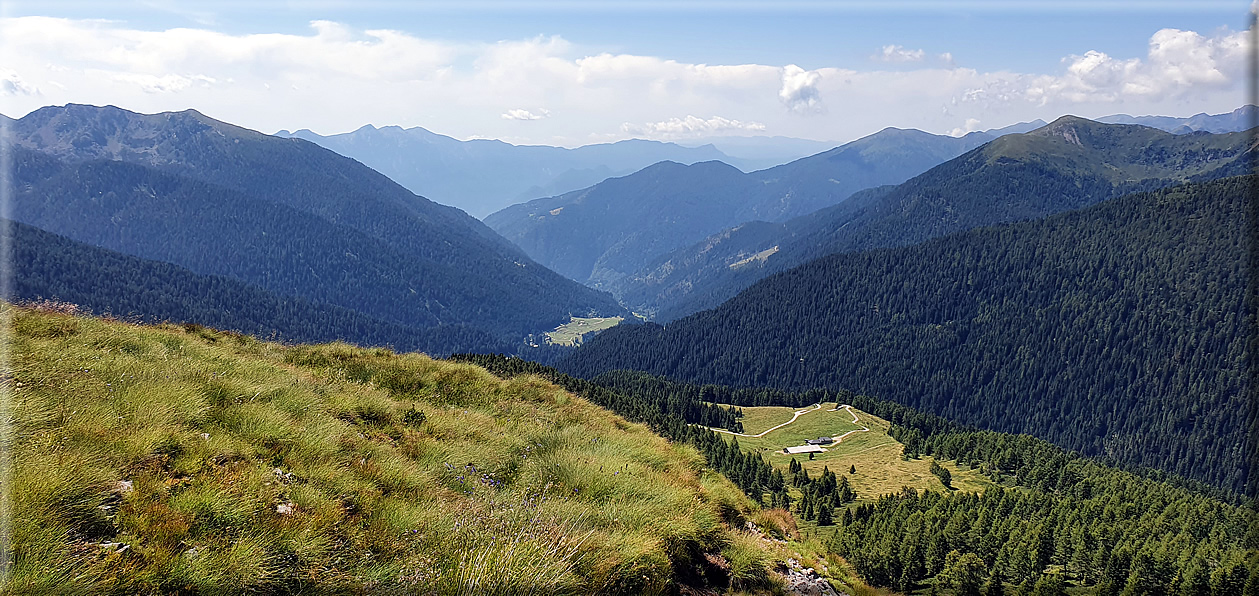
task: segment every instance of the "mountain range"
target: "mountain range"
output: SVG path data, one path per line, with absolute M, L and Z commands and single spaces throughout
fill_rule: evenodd
M 385 323 L 421 329 L 463 325 L 512 343 L 570 320 L 570 316 L 626 314 L 609 296 L 574 283 L 540 266 L 480 222 L 461 211 L 419 197 L 362 164 L 306 141 L 273 137 L 214 120 L 194 111 L 143 115 L 112 107 L 71 106 L 42 108 L 10 124 L 15 182 L 12 219 L 76 241 L 145 259 L 171 263 L 200 275 L 217 275 L 250 284 L 274 294 L 352 310 Z
M 1098 122 L 1121 124 L 1136 124 L 1156 128 L 1177 134 L 1186 134 L 1198 131 L 1216 133 L 1236 132 L 1249 129 L 1259 125 L 1259 107 L 1247 104 L 1229 113 L 1212 115 L 1202 113 L 1189 117 L 1145 116 L 1134 117 L 1126 114 L 1119 114 L 1098 118 Z
M 750 221 L 781 221 L 813 212 L 842 201 L 858 190 L 873 186 L 898 183 L 995 138 L 986 133 L 975 133 L 959 138 L 931 134 L 920 131 L 889 128 L 845 145 L 779 166 L 746 174 L 719 161 L 694 164 L 659 163 L 627 176 L 606 180 L 589 188 L 513 206 L 486 217 L 485 222 L 540 263 L 568 277 L 617 294 L 626 290 L 622 280 L 660 257 L 720 231 Z
M 1092 204 L 1124 193 L 1192 180 L 1244 174 L 1254 153 L 1249 133 L 1177 135 L 1141 126 L 1101 124 L 1075 117 L 1065 117 L 1029 133 L 1004 136 L 952 161 L 946 162 L 896 187 L 870 188 L 835 206 L 779 224 L 752 223 L 718 233 L 694 245 L 660 257 L 611 289 L 625 305 L 665 321 L 718 305 L 752 283 L 769 275 L 832 253 L 912 244 L 959 230 L 1022 219 L 1035 218 Z
M 8 313 L 13 344 L 14 570 L 7 578 L 14 593 L 272 593 L 404 591 L 585 594 L 937 593 L 1102 594 L 1259 594 L 1259 546 L 1253 497 L 1259 481 L 1252 383 L 1259 284 L 1252 283 L 1257 131 L 1213 133 L 1255 118 L 1244 109 L 1231 116 L 1107 124 L 1070 116 L 953 138 L 895 129 L 752 173 L 717 160 L 670 161 L 501 211 L 485 222 L 417 195 L 368 166 L 306 140 L 264 135 L 189 111 L 146 115 L 110 107 L 66 105 L 3 121 L 12 198 L 0 222 L 12 244 Z M 576 316 L 631 316 L 628 307 L 669 323 L 620 324 L 571 348 L 535 345 L 534 335 Z M 747 142 L 766 161 L 809 146 L 781 138 Z M 460 169 L 497 160 L 480 154 L 447 170 L 477 183 L 512 171 Z M 626 156 L 689 149 L 629 142 L 590 149 Z M 827 445 L 797 459 L 780 451 L 825 434 Z M 603 165 L 563 172 L 550 186 L 612 171 Z M 445 151 L 506 146 L 441 141 Z
M 1177 135 L 1142 126 L 1104 125 L 1071 116 L 1026 133 L 1014 133 L 1015 127 L 995 140 L 990 133 L 974 133 L 958 139 L 910 130 L 889 129 L 820 154 L 752 174 L 710 164 L 679 167 L 660 165 L 580 191 L 518 205 L 486 218 L 486 222 L 541 263 L 573 279 L 611 292 L 630 309 L 664 322 L 720 303 L 762 277 L 834 252 L 910 244 L 970 227 L 1035 217 L 1079 207 L 1134 190 L 1179 182 L 1194 176 L 1219 176 L 1242 173 L 1245 133 Z
M 613 143 L 588 145 L 572 149 L 550 146 L 513 145 L 499 140 L 481 139 L 462 141 L 418 127 L 375 126 L 367 125 L 352 132 L 323 136 L 304 129 L 293 132 L 281 130 L 275 136 L 305 139 L 370 166 L 413 192 L 442 204 L 455 206 L 479 218 L 517 202 L 586 187 L 611 177 L 628 174 L 655 163 L 668 160 L 684 163 L 719 160 L 738 165 L 743 164 L 709 145 L 686 147 L 672 143 L 635 139 Z
M 655 163 L 666 160 L 686 164 L 713 160 L 722 161 L 746 172 L 769 168 L 833 149 L 841 143 L 777 136 L 717 136 L 688 141 L 665 142 L 636 139 L 569 148 L 541 145 L 516 145 L 493 139 L 459 140 L 418 127 L 374 126 L 370 124 L 348 133 L 321 135 L 307 129 L 276 131 L 275 136 L 305 139 L 360 161 L 384 174 L 415 193 L 440 203 L 455 206 L 479 218 L 519 202 L 558 195 L 585 188 L 611 177 L 627 175 Z M 1250 128 L 1255 106 L 1245 106 L 1229 114 L 1210 115 L 1202 114 L 1186 118 L 1155 116 L 1132 117 L 1122 113 L 1097 119 L 1102 122 L 1146 125 L 1180 134 L 1194 131 L 1233 132 Z M 1041 119 L 973 133 L 993 138 L 1006 134 L 1026 132 L 1046 124 Z

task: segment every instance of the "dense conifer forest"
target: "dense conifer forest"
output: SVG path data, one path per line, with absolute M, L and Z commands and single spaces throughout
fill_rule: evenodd
M 495 346 L 510 352 L 526 349 L 525 345 L 512 345 L 485 332 L 462 325 L 416 328 L 378 319 L 351 310 L 294 297 L 284 296 L 226 277 L 201 275 L 169 263 L 142 259 L 87 245 L 20 223 L 0 220 L 11 231 L 14 248 L 12 294 L 5 299 L 30 302 L 53 301 L 73 304 L 86 311 L 136 321 L 190 323 L 290 342 L 324 342 L 338 340 L 437 354 Z
M 654 325 L 620 326 L 595 337 L 558 366 L 562 371 L 591 378 L 612 369 L 635 369 L 692 382 L 797 390 L 811 388 L 848 389 L 901 403 L 975 427 L 1036 435 L 1070 449 L 1196 479 L 1239 492 L 1246 483 L 1246 345 L 1253 322 L 1244 305 L 1248 243 L 1245 198 L 1254 194 L 1254 177 L 1237 177 L 1125 196 L 1078 212 L 957 234 L 910 247 L 829 256 L 762 281 L 720 307 L 662 327 Z
M 938 584 L 955 589 L 957 594 L 979 594 L 966 587 L 985 586 L 990 595 L 1002 581 L 1019 587 L 1019 594 L 1039 594 L 1061 582 L 1091 587 L 1096 594 L 1175 594 L 1192 595 L 1259 594 L 1259 521 L 1252 501 L 1243 503 L 1233 494 L 1234 504 L 1213 498 L 1221 493 L 1191 489 L 1195 484 L 1117 470 L 1029 436 L 919 425 L 893 427 L 905 444 L 905 457 L 931 456 L 979 469 L 1000 486 L 977 493 L 945 494 L 907 490 L 843 512 L 830 547 L 848 559 L 869 582 L 907 591 L 934 575 Z

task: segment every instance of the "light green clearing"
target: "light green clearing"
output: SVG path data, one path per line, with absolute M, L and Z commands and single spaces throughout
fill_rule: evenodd
M 744 449 L 758 451 L 785 474 L 793 457 L 802 464 L 812 477 L 818 477 L 824 466 L 835 472 L 844 474 L 858 494 L 858 502 L 871 501 L 883 494 L 899 492 L 902 486 L 941 491 L 947 490 L 929 470 L 932 459 L 929 455 L 916 460 L 901 460 L 902 444 L 887 434 L 890 423 L 854 408 L 860 424 L 853 423 L 848 409 L 834 410 L 836 403 L 823 403 L 821 409 L 803 414 L 793 423 L 758 438 L 736 437 Z M 785 407 L 743 407 L 744 434 L 755 434 L 788 421 L 797 409 Z M 961 467 L 950 461 L 940 461 L 951 472 L 953 488 L 961 491 L 977 492 L 993 484 L 977 470 Z M 825 446 L 826 452 L 816 454 L 812 461 L 807 454 L 787 455 L 781 451 L 785 447 L 803 444 L 805 440 L 822 436 L 836 437 L 865 426 L 869 432 L 853 432 L 838 443 Z M 855 466 L 856 474 L 849 474 L 850 466 Z
M 553 331 L 545 334 L 549 343 L 567 346 L 575 346 L 580 344 L 584 335 L 590 333 L 601 331 L 613 327 L 623 321 L 623 317 L 595 318 L 589 318 L 571 317 L 570 322 L 558 327 Z
M 737 269 L 743 266 L 756 261 L 764 262 L 779 250 L 779 246 L 775 246 L 759 252 L 729 265 L 729 269 Z
M 809 406 L 798 409 L 783 407 L 764 407 L 742 408 L 744 434 L 753 435 L 790 421 L 796 411 L 805 411 L 793 423 L 771 431 L 761 437 L 738 437 L 741 445 L 751 448 L 781 451 L 784 447 L 801 445 L 807 440 L 824 436 L 836 437 L 862 429 L 865 425 L 853 423 L 853 416 L 847 409 L 835 410 L 835 403 L 825 403 L 819 409 Z M 849 434 L 843 441 L 850 441 L 857 435 L 866 433 Z

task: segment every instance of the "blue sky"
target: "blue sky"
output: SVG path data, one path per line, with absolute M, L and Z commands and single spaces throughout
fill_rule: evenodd
M 1069 113 L 1094 117 L 1114 113 L 1179 115 L 1228 111 L 1243 103 L 1244 63 L 1238 45 L 1246 25 L 1248 2 L 789 2 L 785 3 L 635 2 L 31 2 L 8 0 L 0 8 L 5 34 L 0 47 L 0 112 L 17 117 L 43 104 L 110 103 L 143 112 L 192 108 L 260 131 L 307 128 L 326 134 L 351 130 L 361 124 L 419 126 L 461 138 L 490 137 L 522 142 L 574 145 L 636 136 L 678 140 L 725 134 L 776 134 L 842 142 L 887 126 L 914 127 L 938 133 L 958 133 Z

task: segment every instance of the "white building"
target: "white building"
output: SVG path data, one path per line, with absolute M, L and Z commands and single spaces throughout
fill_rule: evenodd
M 787 447 L 783 449 L 784 453 L 790 454 L 811 453 L 821 453 L 826 451 L 820 445 L 799 445 L 801 446 Z

